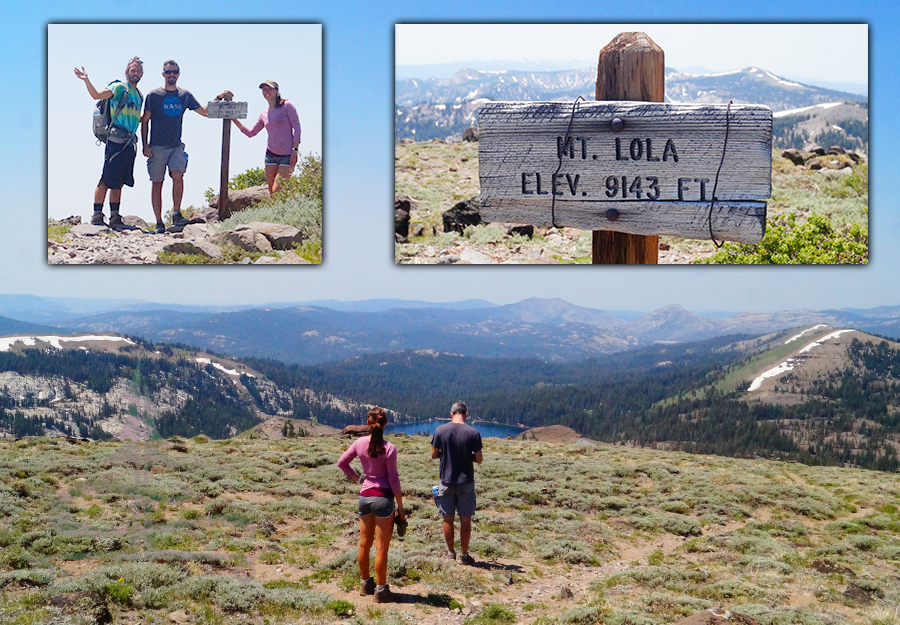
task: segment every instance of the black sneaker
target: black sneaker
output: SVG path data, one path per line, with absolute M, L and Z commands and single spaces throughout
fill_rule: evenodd
M 105 226 L 104 218 L 103 213 L 94 213 L 91 218 L 91 225 Z
M 397 601 L 397 596 L 390 590 L 389 585 L 386 584 L 381 590 L 376 589 L 374 593 L 374 599 L 376 603 L 386 603 L 393 602 Z
M 111 215 L 109 221 L 109 227 L 120 227 L 124 225 L 122 218 L 118 213 Z
M 408 525 L 408 521 L 406 519 L 402 519 L 398 517 L 395 517 L 394 522 L 396 526 L 397 532 L 398 537 L 404 537 L 407 532 Z
M 376 588 L 376 584 L 375 579 L 371 577 L 364 581 L 361 581 L 360 586 L 360 596 L 372 595 L 375 594 Z
M 157 234 L 165 234 L 166 232 L 166 228 L 164 223 L 162 222 L 157 222 L 155 232 Z
M 173 215 L 173 225 L 178 226 L 184 226 L 189 224 L 191 222 L 185 218 L 183 216 L 180 212 L 175 212 Z
M 474 566 L 476 563 L 475 559 L 467 553 L 461 555 L 459 560 L 461 564 L 472 566 Z

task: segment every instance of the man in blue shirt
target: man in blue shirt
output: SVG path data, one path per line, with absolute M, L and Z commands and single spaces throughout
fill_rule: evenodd
M 183 193 L 183 176 L 187 167 L 188 157 L 181 139 L 183 113 L 188 109 L 193 110 L 202 116 L 207 117 L 207 107 L 202 105 L 190 92 L 176 85 L 181 71 L 177 63 L 171 59 L 164 62 L 163 71 L 166 86 L 149 91 L 141 120 L 141 130 L 144 156 L 148 157 L 148 169 L 152 185 L 151 202 L 156 220 L 156 233 L 165 233 L 165 226 L 162 219 L 162 188 L 167 168 L 173 183 L 173 223 L 177 226 L 185 225 L 188 221 L 181 215 L 181 204 Z M 150 136 L 148 141 L 148 128 Z
M 437 428 L 432 440 L 432 459 L 440 459 L 440 485 L 434 488 L 435 503 L 443 519 L 443 533 L 448 549 L 448 557 L 455 560 L 456 556 L 454 548 L 454 521 L 457 511 L 460 517 L 460 528 L 461 564 L 473 565 L 476 561 L 468 553 L 472 519 L 476 508 L 476 500 L 474 484 L 474 463 L 481 464 L 483 460 L 481 435 L 476 429 L 466 424 L 467 406 L 463 403 L 455 403 L 451 408 L 451 422 L 443 424 Z

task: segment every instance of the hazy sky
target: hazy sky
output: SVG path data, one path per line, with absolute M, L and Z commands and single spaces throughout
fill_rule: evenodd
M 611 2 L 605 0 L 460 2 L 294 1 L 189 3 L 167 0 L 151 3 L 115 0 L 39 2 L 18 7 L 0 22 L 0 77 L 8 88 L 0 104 L 5 133 L 0 151 L 4 219 L 0 234 L 0 292 L 70 297 L 134 298 L 164 302 L 247 304 L 332 298 L 346 300 L 386 297 L 445 301 L 480 297 L 501 304 L 532 297 L 560 297 L 576 304 L 608 309 L 650 310 L 675 303 L 692 310 L 767 310 L 900 304 L 900 220 L 895 198 L 898 176 L 893 147 L 900 144 L 897 119 L 900 11 L 895 3 L 821 0 L 810 4 L 775 1 L 686 0 Z M 658 23 L 729 22 L 868 22 L 871 120 L 871 264 L 864 267 L 633 267 L 549 266 L 489 267 L 395 266 L 393 262 L 393 72 L 396 23 L 524 22 L 599 23 L 637 23 L 651 20 Z M 163 81 L 153 66 L 171 55 L 183 65 L 182 84 L 205 99 L 244 75 L 256 82 L 240 88 L 254 117 L 262 108 L 257 81 L 270 76 L 281 82 L 286 96 L 303 102 L 310 85 L 296 82 L 301 70 L 312 69 L 304 39 L 237 37 L 227 40 L 158 36 L 154 42 L 108 34 L 82 41 L 83 47 L 48 67 L 48 22 L 115 23 L 321 23 L 324 52 L 322 149 L 325 161 L 324 264 L 319 267 L 133 267 L 47 267 L 46 222 L 48 197 L 73 207 L 66 214 L 90 215 L 92 190 L 99 176 L 100 159 L 88 128 L 92 102 L 71 67 L 82 64 L 98 83 L 122 74 L 122 60 L 137 54 L 149 61 L 142 84 L 144 90 Z M 224 54 L 230 48 L 266 58 L 255 68 L 232 72 L 228 66 L 194 65 L 204 48 Z M 814 39 L 804 45 L 818 49 L 818 64 L 827 69 L 858 53 L 860 45 Z M 73 125 L 70 136 L 48 132 L 48 108 L 57 111 L 57 81 L 74 90 L 71 101 L 61 102 Z M 194 134 L 215 123 L 188 112 L 190 168 L 215 140 Z M 234 136 L 235 157 L 260 163 L 264 140 Z M 61 182 L 62 170 L 80 168 L 88 162 L 77 181 Z M 708 67 L 729 47 L 727 43 L 709 46 Z M 123 207 L 146 196 L 140 189 L 125 189 Z M 188 170 L 187 179 L 209 187 L 198 168 Z M 451 45 L 463 49 L 476 43 L 467 36 Z M 776 50 L 784 42 L 769 38 L 764 44 Z M 304 118 L 304 150 L 308 149 L 306 123 Z M 139 161 L 135 177 L 146 173 Z M 672 49 L 661 35 L 657 42 Z M 48 151 L 65 157 L 49 159 Z
M 84 198 L 89 198 L 98 181 L 103 161 L 103 146 L 97 146 L 90 126 L 95 104 L 82 81 L 74 75 L 73 66 L 84 67 L 93 85 L 100 91 L 112 80 L 123 79 L 126 62 L 135 55 L 144 60 L 144 75 L 137 88 L 144 94 L 163 85 L 162 62 L 171 58 L 178 62 L 181 72 L 178 83 L 205 104 L 227 88 L 235 93 L 235 100 L 248 102 L 248 117 L 242 122 L 252 126 L 266 105 L 258 85 L 269 77 L 278 82 L 283 97 L 296 105 L 302 125 L 301 153 L 322 153 L 322 29 L 320 24 L 186 24 L 78 24 L 49 24 L 47 33 L 48 139 L 47 147 L 49 216 L 59 219 L 75 214 L 84 214 Z M 184 114 L 182 138 L 189 157 L 183 205 L 203 206 L 205 189 L 219 190 L 222 147 L 223 122 L 188 111 Z M 229 165 L 230 176 L 264 164 L 266 131 L 249 140 L 232 125 Z M 149 176 L 140 150 L 135 166 L 135 186 L 123 192 L 122 214 L 135 214 L 152 222 Z M 291 42 L 291 54 L 279 54 L 262 42 Z M 125 43 L 112 47 L 87 44 L 107 37 L 111 33 Z M 171 209 L 171 184 L 164 183 L 164 211 Z
M 575 68 L 596 66 L 599 50 L 621 32 L 643 31 L 664 50 L 666 65 L 677 68 L 704 67 L 718 72 L 757 66 L 782 76 L 802 77 L 817 81 L 866 83 L 868 79 L 868 24 L 721 24 L 623 24 L 398 24 L 396 28 L 396 61 L 398 65 L 417 65 L 453 62 L 511 60 L 574 61 L 580 63 Z M 840 50 L 839 54 L 822 55 L 826 49 Z

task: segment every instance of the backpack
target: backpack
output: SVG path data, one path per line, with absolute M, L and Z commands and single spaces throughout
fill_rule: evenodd
M 110 102 L 112 98 L 103 99 L 96 102 L 96 110 L 93 114 L 93 132 L 98 141 L 104 143 L 108 141 L 114 121 L 126 104 L 128 99 L 128 91 L 126 87 L 126 90 L 115 109 L 114 113 L 110 117 Z M 113 84 L 120 81 L 113 81 Z

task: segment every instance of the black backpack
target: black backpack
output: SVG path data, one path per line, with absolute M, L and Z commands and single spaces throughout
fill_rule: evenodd
M 93 115 L 93 132 L 98 141 L 104 143 L 108 141 L 112 126 L 116 118 L 124 107 L 128 99 L 128 90 L 126 86 L 126 90 L 115 109 L 114 113 L 110 117 L 110 102 L 112 98 L 103 99 L 96 102 L 96 110 Z M 112 85 L 120 81 L 113 81 Z

